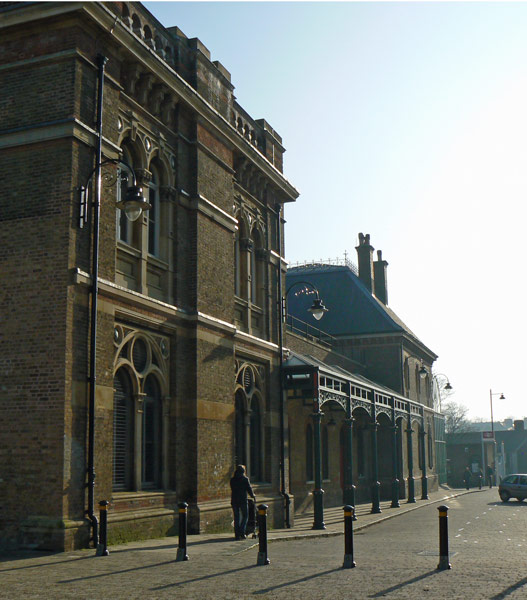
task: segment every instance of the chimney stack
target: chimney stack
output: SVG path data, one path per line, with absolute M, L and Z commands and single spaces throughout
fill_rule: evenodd
M 375 295 L 379 301 L 386 305 L 388 304 L 387 284 L 387 270 L 388 262 L 382 259 L 382 251 L 378 249 L 377 254 L 378 260 L 374 262 L 374 289 Z
M 373 254 L 374 249 L 370 244 L 370 234 L 363 235 L 363 233 L 359 233 L 359 246 L 356 247 L 358 258 L 359 278 L 368 289 L 373 292 L 374 287 Z

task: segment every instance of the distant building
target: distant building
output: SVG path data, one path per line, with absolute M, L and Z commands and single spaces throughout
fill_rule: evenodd
M 463 473 L 467 465 L 474 474 L 474 485 L 478 482 L 477 478 L 480 468 L 485 476 L 487 467 L 491 466 L 496 476 L 496 482 L 506 474 L 518 472 L 527 473 L 527 433 L 525 429 L 523 420 L 514 420 L 512 429 L 497 428 L 495 422 L 495 444 L 491 434 L 491 422 L 488 423 L 488 429 L 475 430 L 459 433 L 446 434 L 446 442 L 448 465 L 448 483 L 456 488 L 463 485 Z

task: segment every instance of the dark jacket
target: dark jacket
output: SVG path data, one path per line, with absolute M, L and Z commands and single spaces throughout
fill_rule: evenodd
M 240 473 L 235 473 L 235 475 L 231 478 L 230 482 L 231 490 L 231 505 L 237 505 L 247 501 L 247 498 L 249 494 L 254 500 L 255 496 L 252 489 L 248 478 L 244 474 Z

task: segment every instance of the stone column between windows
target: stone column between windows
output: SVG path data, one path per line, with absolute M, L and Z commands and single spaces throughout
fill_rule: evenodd
M 143 405 L 146 394 L 141 392 L 134 395 L 134 437 L 133 460 L 133 489 L 137 491 L 142 489 L 142 438 L 143 416 Z
M 140 247 L 141 255 L 138 276 L 138 291 L 144 295 L 148 295 L 147 268 L 148 246 L 148 216 L 144 211 L 140 217 L 139 229 L 140 231 Z M 136 172 L 138 183 L 143 188 L 143 192 L 147 200 L 149 195 L 148 190 L 148 183 L 151 181 L 152 173 L 146 169 L 137 169 Z
M 166 209 L 161 211 L 166 216 L 168 223 L 168 227 L 166 230 L 166 240 L 160 239 L 160 245 L 164 243 L 167 245 L 163 260 L 168 261 L 168 275 L 166 285 L 167 302 L 172 305 L 176 304 L 174 293 L 173 277 L 174 269 L 174 259 L 173 244 L 175 244 L 174 235 L 175 227 L 174 220 L 175 216 L 174 212 L 174 208 L 177 196 L 177 190 L 172 186 L 160 186 L 159 190 L 161 206 L 165 205 Z

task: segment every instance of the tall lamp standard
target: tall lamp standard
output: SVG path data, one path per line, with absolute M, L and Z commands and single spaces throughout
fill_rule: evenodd
M 447 482 L 447 463 L 446 450 L 445 427 L 445 421 L 443 416 L 436 419 L 435 438 L 436 458 L 437 470 L 440 484 Z M 432 373 L 432 391 L 434 410 L 440 414 L 442 411 L 442 402 L 454 388 L 445 374 L 439 373 Z
M 286 527 L 290 529 L 290 499 L 286 490 L 285 463 L 285 415 L 283 357 L 284 351 L 283 332 L 287 314 L 287 297 L 293 288 L 300 285 L 304 286 L 297 294 L 315 293 L 315 298 L 312 305 L 308 310 L 318 322 L 328 310 L 322 302 L 318 289 L 312 284 L 306 281 L 294 282 L 283 295 L 282 288 L 282 279 L 281 266 L 279 262 L 278 281 L 278 292 L 280 300 L 280 314 L 278 331 L 279 337 L 279 358 L 280 426 L 280 483 L 281 493 L 284 499 L 284 519 Z M 313 416 L 315 423 L 314 431 L 315 461 L 315 469 L 316 475 L 315 488 L 320 492 L 315 497 L 315 524 L 322 526 L 313 528 L 324 528 L 323 519 L 322 488 L 320 441 L 320 420 L 322 416 L 317 395 L 315 402 L 315 410 Z M 276 205 L 279 252 L 281 256 L 281 228 L 280 205 Z
M 491 435 L 492 439 L 493 449 L 492 455 L 493 465 L 492 467 L 495 471 L 496 465 L 496 443 L 494 430 L 493 407 L 493 396 L 499 396 L 499 400 L 505 400 L 505 396 L 502 392 L 498 393 L 493 393 L 491 389 L 489 391 L 490 402 L 491 418 Z
M 102 150 L 103 100 L 105 67 L 108 59 L 100 53 L 97 57 L 98 75 L 97 108 L 97 116 L 96 131 L 97 135 L 96 164 L 87 179 L 86 185 L 80 188 L 80 214 L 79 227 L 84 227 L 88 220 L 88 198 L 87 189 L 95 173 L 95 192 L 92 204 L 93 226 L 90 327 L 89 335 L 90 341 L 89 374 L 88 431 L 87 485 L 88 494 L 86 514 L 91 523 L 93 545 L 98 548 L 98 521 L 94 511 L 94 499 L 95 477 L 94 464 L 95 430 L 96 363 L 97 328 L 98 289 L 99 237 L 102 170 L 102 166 L 106 164 L 123 164 L 132 173 L 133 185 L 127 188 L 126 195 L 116 206 L 124 211 L 129 220 L 134 221 L 138 219 L 142 212 L 148 210 L 151 206 L 144 197 L 142 188 L 138 186 L 134 171 L 131 166 L 119 159 L 102 159 Z
M 450 391 L 453 389 L 447 376 L 440 373 L 434 373 L 430 372 L 432 376 L 431 381 L 431 388 L 434 411 L 441 412 L 441 407 L 442 393 Z M 446 480 L 446 449 L 444 435 L 444 428 L 435 427 L 436 459 L 438 477 L 442 478 L 442 471 L 445 471 L 444 475 Z M 428 499 L 428 484 L 426 472 L 426 447 L 425 438 L 426 434 L 424 416 L 423 414 L 423 422 L 420 433 L 420 444 L 422 460 L 422 499 Z M 421 379 L 426 378 L 429 372 L 422 364 L 419 370 L 419 375 Z

